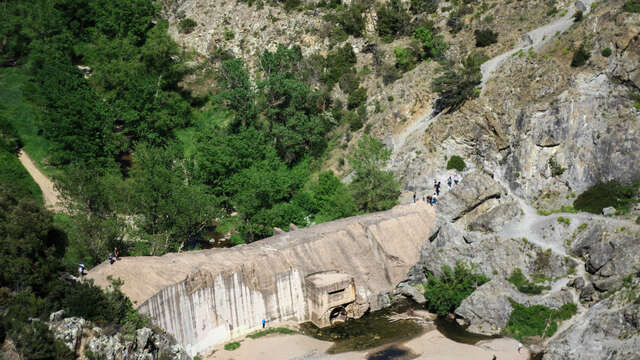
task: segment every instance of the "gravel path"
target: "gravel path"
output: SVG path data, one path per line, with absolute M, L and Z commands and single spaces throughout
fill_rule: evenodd
M 514 49 L 490 59 L 481 66 L 482 76 L 482 81 L 481 86 L 483 89 L 486 82 L 500 65 L 507 59 L 519 51 L 531 48 L 538 50 L 544 45 L 554 38 L 556 34 L 561 33 L 569 29 L 574 22 L 573 17 L 577 10 L 575 4 L 571 4 L 566 10 L 566 14 L 562 17 L 550 23 L 535 29 L 522 36 L 522 40 Z M 581 0 L 581 3 L 585 5 L 586 9 L 584 12 L 585 16 L 590 10 L 591 5 L 597 0 Z
M 19 160 L 40 188 L 42 192 L 45 205 L 45 207 L 55 212 L 62 212 L 62 207 L 59 192 L 56 190 L 52 181 L 38 169 L 27 153 L 21 150 L 19 154 Z

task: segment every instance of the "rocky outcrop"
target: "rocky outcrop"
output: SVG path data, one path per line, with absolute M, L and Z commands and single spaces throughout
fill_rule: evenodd
M 182 347 L 164 334 L 156 332 L 148 328 L 137 329 L 135 334 L 121 334 L 112 330 L 108 333 L 100 328 L 96 327 L 90 322 L 78 317 L 64 317 L 64 311 L 59 311 L 51 314 L 49 323 L 49 327 L 55 338 L 61 341 L 79 358 L 87 357 L 91 359 L 120 360 L 156 360 L 160 359 L 171 360 L 188 360 L 189 357 Z
M 608 298 L 595 304 L 583 315 L 574 321 L 572 325 L 560 333 L 547 345 L 543 360 L 598 360 L 602 359 L 621 360 L 636 360 L 640 359 L 640 298 L 640 279 L 636 278 L 633 282 L 629 282 L 614 294 Z
M 513 308 L 509 300 L 512 299 L 517 302 L 528 306 L 535 305 L 542 305 L 552 308 L 558 308 L 567 303 L 573 302 L 573 295 L 568 291 L 562 291 L 547 295 L 543 295 L 529 296 L 520 292 L 507 281 L 503 279 L 497 278 L 477 288 L 469 297 L 467 297 L 455 311 L 455 315 L 461 319 L 460 322 L 468 326 L 467 330 L 474 333 L 489 335 L 497 335 L 501 334 L 508 321 Z
M 416 204 L 399 206 L 389 211 L 364 215 L 322 224 L 275 236 L 251 244 L 225 249 L 215 249 L 153 257 L 124 258 L 112 265 L 104 263 L 90 271 L 88 277 L 103 287 L 109 286 L 111 278 L 124 280 L 122 290 L 138 306 L 138 310 L 149 315 L 156 324 L 171 334 L 194 355 L 230 338 L 242 335 L 259 328 L 263 318 L 273 325 L 288 320 L 302 322 L 310 319 L 305 279 L 308 275 L 324 271 L 337 270 L 353 277 L 358 301 L 366 303 L 374 310 L 387 305 L 389 298 L 386 294 L 406 279 L 408 270 L 418 261 L 419 250 L 433 230 L 434 208 L 423 202 Z
M 591 275 L 591 279 L 595 288 L 600 291 L 605 291 L 614 289 L 620 285 L 624 276 L 636 271 L 637 264 L 640 264 L 640 244 L 638 240 L 640 229 L 637 225 L 608 219 L 602 218 L 585 224 L 583 228 L 575 233 L 575 239 L 570 250 L 571 254 L 585 259 L 586 269 Z

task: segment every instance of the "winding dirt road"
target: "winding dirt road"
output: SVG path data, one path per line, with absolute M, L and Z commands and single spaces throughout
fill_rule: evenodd
M 55 188 L 53 182 L 38 169 L 28 154 L 21 150 L 18 157 L 22 164 L 40 188 L 42 192 L 45 205 L 46 208 L 55 212 L 60 212 L 63 210 L 59 192 Z

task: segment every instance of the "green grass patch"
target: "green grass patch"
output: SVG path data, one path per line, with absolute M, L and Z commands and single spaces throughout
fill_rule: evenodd
M 514 309 L 504 330 L 505 334 L 521 341 L 534 336 L 548 337 L 553 335 L 557 331 L 558 323 L 568 319 L 577 313 L 577 305 L 572 303 L 565 304 L 558 309 L 553 309 L 540 305 L 526 306 L 518 303 L 510 298 L 509 300 Z
M 231 342 L 224 345 L 224 350 L 231 351 L 232 351 L 240 347 L 240 342 Z
M 538 209 L 537 211 L 538 215 L 544 216 L 548 216 L 557 213 L 578 213 L 579 211 L 572 206 L 570 205 L 566 205 L 568 206 L 561 206 L 561 208 L 550 210 L 542 210 Z
M 636 193 L 640 186 L 640 182 L 630 185 L 621 184 L 616 181 L 609 181 L 611 182 L 597 184 L 591 187 L 577 197 L 573 204 L 575 209 L 596 214 L 600 214 L 604 208 L 611 206 L 617 209 L 617 213 L 626 213 L 634 203 L 637 203 Z
M 624 4 L 623 9 L 624 11 L 634 13 L 640 13 L 640 0 L 629 0 Z
M 278 327 L 276 328 L 270 328 L 252 333 L 252 334 L 247 335 L 247 337 L 254 339 L 267 335 L 272 334 L 295 334 L 298 332 L 297 331 L 286 328 Z
M 49 152 L 49 141 L 39 134 L 39 114 L 41 113 L 36 104 L 30 101 L 25 95 L 28 90 L 30 76 L 26 74 L 26 71 L 17 67 L 0 68 L 0 108 L 4 107 L 3 113 L 17 132 L 23 144 L 23 148 L 40 169 L 47 175 L 51 175 L 55 173 L 54 168 L 44 166 Z
M 43 200 L 41 190 L 20 162 L 16 155 L 0 148 L 0 182 L 3 186 L 7 186 L 16 198 L 29 197 L 35 200 L 38 204 L 42 204 Z
M 515 268 L 510 276 L 507 280 L 511 283 L 521 292 L 530 295 L 535 295 L 539 294 L 546 289 L 550 289 L 550 286 L 537 285 L 536 283 L 532 282 L 525 277 L 520 268 Z M 548 278 L 541 274 L 542 277 L 536 277 L 536 282 L 545 282 Z
M 562 224 L 569 225 L 570 225 L 571 221 L 569 218 L 565 218 L 565 217 L 560 216 L 557 218 L 557 222 Z

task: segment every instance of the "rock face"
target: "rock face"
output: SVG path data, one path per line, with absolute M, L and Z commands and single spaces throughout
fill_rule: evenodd
M 138 306 L 138 310 L 149 315 L 156 324 L 174 336 L 193 355 L 202 352 L 216 344 L 260 328 L 262 319 L 268 320 L 272 325 L 289 320 L 302 322 L 310 319 L 305 286 L 307 276 L 318 272 L 335 270 L 353 277 L 357 298 L 375 310 L 385 306 L 389 299 L 385 294 L 407 278 L 407 272 L 418 260 L 419 250 L 433 230 L 434 208 L 421 201 L 417 204 L 400 206 L 388 211 L 355 217 L 318 225 L 279 235 L 252 244 L 226 249 L 216 249 L 153 257 L 126 258 L 111 265 L 104 263 L 90 271 L 88 277 L 95 280 L 97 285 L 104 287 L 110 285 L 109 276 L 123 280 L 122 290 Z
M 563 291 L 555 293 L 550 296 L 544 295 L 530 296 L 521 293 L 506 280 L 498 278 L 487 283 L 481 286 L 462 302 L 455 312 L 456 316 L 462 318 L 464 324 L 468 326 L 467 330 L 474 333 L 489 335 L 496 335 L 500 334 L 507 323 L 511 312 L 514 309 L 508 299 L 510 298 L 521 304 L 529 306 L 534 305 L 543 305 L 552 308 L 558 308 L 566 303 L 573 302 L 573 295 L 567 291 Z
M 90 322 L 78 317 L 64 318 L 64 311 L 59 311 L 51 314 L 49 323 L 49 327 L 57 340 L 61 340 L 79 359 L 89 353 L 96 359 L 116 360 L 156 360 L 160 359 L 171 360 L 188 360 L 189 357 L 182 347 L 163 334 L 157 333 L 148 328 L 142 328 L 135 331 L 135 341 L 130 340 L 131 336 L 118 333 L 107 335 L 99 328 L 94 327 Z
M 553 339 L 548 345 L 543 360 L 597 360 L 601 359 L 622 360 L 640 360 L 640 282 L 637 278 L 633 283 L 628 284 L 608 298 L 595 304 L 580 318 L 575 320 L 572 325 Z
M 619 286 L 622 282 L 623 277 L 635 271 L 637 266 L 640 262 L 640 245 L 638 241 L 640 229 L 637 225 L 603 218 L 600 218 L 585 224 L 584 228 L 576 232 L 575 239 L 570 250 L 572 255 L 584 258 L 586 262 L 586 269 L 591 275 L 591 279 L 595 288 L 601 291 L 611 290 Z

